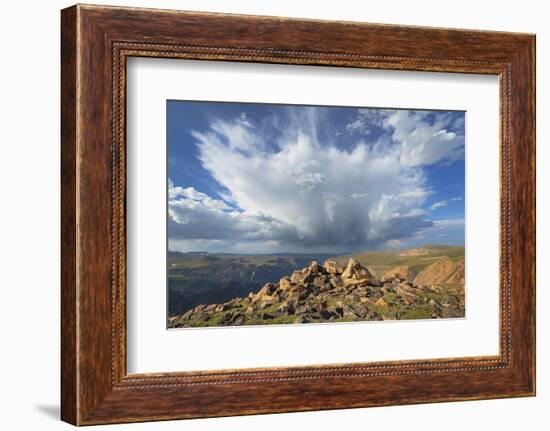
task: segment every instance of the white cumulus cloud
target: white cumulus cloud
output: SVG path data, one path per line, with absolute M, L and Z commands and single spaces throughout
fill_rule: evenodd
M 392 139 L 399 144 L 400 152 L 400 160 L 403 165 L 410 166 L 420 166 L 429 165 L 437 162 L 453 160 L 463 157 L 464 151 L 464 137 L 446 128 L 451 127 L 449 116 L 443 114 L 437 115 L 433 124 L 426 121 L 427 112 L 399 110 L 388 115 L 383 126 L 393 131 Z
M 359 140 L 350 148 L 345 149 L 319 137 L 322 120 L 313 109 L 304 108 L 298 119 L 279 116 L 271 121 L 279 133 L 270 137 L 243 114 L 232 121 L 213 120 L 207 130 L 191 132 L 197 145 L 199 162 L 220 185 L 222 199 L 216 199 L 190 187 L 184 188 L 169 184 L 170 241 L 230 241 L 234 250 L 255 241 L 271 249 L 290 250 L 327 247 L 344 250 L 359 249 L 380 244 L 395 244 L 397 240 L 413 236 L 433 226 L 422 206 L 431 192 L 422 166 L 459 157 L 463 154 L 463 137 L 446 129 L 445 116 L 438 116 L 434 122 L 425 121 L 425 114 L 419 112 L 387 110 L 383 111 L 359 110 L 357 118 L 347 131 L 366 130 L 371 124 L 387 131 L 385 143 Z M 432 204 L 432 209 L 445 205 L 446 200 Z

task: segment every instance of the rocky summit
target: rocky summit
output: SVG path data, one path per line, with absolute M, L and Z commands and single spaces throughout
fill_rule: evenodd
M 252 325 L 269 324 L 339 322 L 464 317 L 464 282 L 457 284 L 417 284 L 407 279 L 402 267 L 388 272 L 380 279 L 376 278 L 370 270 L 351 257 L 345 266 L 339 266 L 336 261 L 328 260 L 321 264 L 313 260 L 310 265 L 287 276 L 283 277 L 276 283 L 267 283 L 256 292 L 251 292 L 245 297 L 237 297 L 223 303 L 205 304 L 198 305 L 181 315 L 170 317 L 168 323 L 170 328 L 191 327 Z M 434 269 L 440 279 L 445 280 L 443 272 L 448 273 L 452 279 L 460 278 L 457 274 L 463 267 L 446 267 L 438 262 L 438 267 Z M 427 276 L 419 279 L 428 280 Z

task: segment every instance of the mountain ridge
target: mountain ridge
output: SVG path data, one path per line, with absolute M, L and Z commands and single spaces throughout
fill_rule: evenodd
M 322 266 L 316 261 L 281 278 L 277 283 L 269 282 L 256 292 L 251 292 L 245 297 L 236 297 L 221 303 L 200 304 L 180 315 L 170 317 L 168 323 L 170 328 L 202 326 L 231 326 L 269 324 L 380 320 L 391 320 L 464 317 L 464 285 L 460 283 L 461 277 L 454 277 L 460 282 L 455 285 L 444 284 L 416 284 L 399 273 L 405 268 L 399 267 L 380 278 L 354 258 L 349 258 L 344 268 L 333 260 L 326 260 Z M 445 281 L 441 268 L 449 272 L 448 277 L 463 271 L 463 261 L 454 262 L 450 259 L 442 257 L 443 266 L 437 261 L 430 264 L 422 279 L 428 281 L 431 273 Z

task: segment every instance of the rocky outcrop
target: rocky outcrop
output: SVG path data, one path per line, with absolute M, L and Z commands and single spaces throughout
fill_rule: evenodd
M 369 270 L 361 265 L 359 262 L 352 258 L 350 258 L 346 267 L 342 273 L 341 278 L 345 280 L 350 280 L 350 282 L 354 282 L 366 280 L 374 277 Z
M 425 285 L 414 284 L 399 273 L 387 274 L 381 281 L 367 268 L 351 257 L 344 269 L 332 261 L 327 261 L 322 265 L 315 261 L 306 267 L 280 279 L 277 283 L 267 283 L 256 292 L 250 292 L 245 298 L 235 298 L 222 304 L 200 304 L 182 315 L 169 318 L 169 327 L 254 325 L 259 324 L 328 322 L 333 321 L 387 320 L 396 319 L 454 317 L 462 317 L 464 313 L 464 303 L 460 292 L 447 295 L 447 292 L 436 291 Z

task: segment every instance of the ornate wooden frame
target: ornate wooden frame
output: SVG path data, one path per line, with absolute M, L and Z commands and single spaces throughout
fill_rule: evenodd
M 79 5 L 62 10 L 61 44 L 62 48 L 62 323 L 61 330 L 62 348 L 61 419 L 76 425 L 359 407 L 535 395 L 535 35 L 261 17 Z M 493 357 L 445 358 L 434 360 L 347 364 L 324 366 L 127 375 L 125 362 L 125 67 L 128 56 L 138 56 L 233 61 L 492 74 L 500 76 L 501 136 L 501 242 L 500 355 Z

